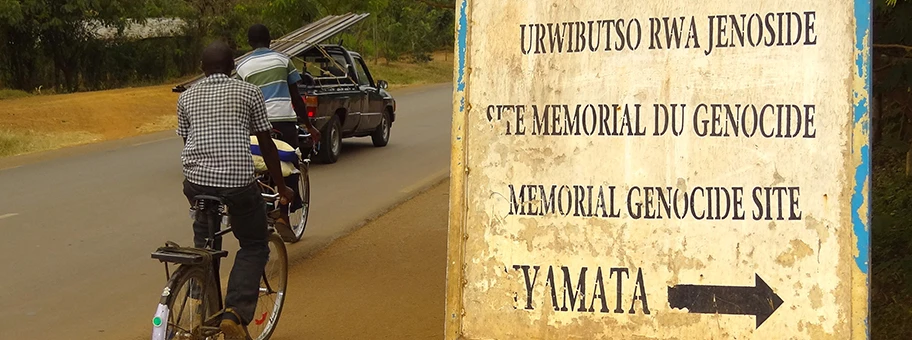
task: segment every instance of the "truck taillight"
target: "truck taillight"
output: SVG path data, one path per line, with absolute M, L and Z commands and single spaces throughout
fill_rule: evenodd
M 312 96 L 302 95 L 302 98 L 306 105 L 306 110 L 308 117 L 314 117 L 318 102 L 318 100 L 316 96 Z
M 308 106 L 317 106 L 318 102 L 318 98 L 316 96 L 312 96 L 302 95 L 302 98 L 305 103 Z

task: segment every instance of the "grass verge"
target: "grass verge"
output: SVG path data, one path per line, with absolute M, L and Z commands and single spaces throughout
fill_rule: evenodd
M 4 130 L 0 130 L 0 157 L 13 156 L 33 152 L 49 150 L 64 147 L 100 141 L 101 136 L 85 132 L 66 132 L 51 134 L 38 133 L 33 131 L 23 132 L 19 132 Z
M 11 99 L 22 98 L 32 96 L 32 94 L 24 91 L 19 90 L 7 89 L 0 89 L 0 100 Z
M 378 80 L 386 80 L 392 89 L 418 85 L 443 83 L 452 81 L 453 73 L 453 63 L 452 56 L 442 53 L 433 54 L 433 59 L 429 62 L 417 64 L 401 62 L 388 62 L 381 60 L 377 62 L 368 62 L 368 66 L 374 78 Z
M 0 157 L 29 153 L 101 141 L 124 138 L 167 129 L 173 126 L 168 120 L 174 115 L 176 102 L 178 95 L 170 91 L 172 85 L 155 86 L 57 95 L 39 95 L 0 101 Z

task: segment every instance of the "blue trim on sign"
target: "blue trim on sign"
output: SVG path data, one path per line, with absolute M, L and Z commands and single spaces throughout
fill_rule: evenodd
M 458 74 L 457 79 L 457 91 L 464 91 L 465 87 L 465 81 L 464 77 L 465 73 L 465 66 L 467 39 L 467 31 L 468 27 L 467 18 L 467 6 L 468 0 L 462 0 L 459 11 L 457 38 L 458 56 L 458 63 L 457 70 Z M 464 110 L 464 105 L 460 105 L 460 111 Z
M 872 36 L 871 32 L 872 24 L 872 0 L 854 0 L 855 33 L 856 75 L 864 81 L 863 93 L 859 93 L 853 89 L 853 94 L 856 101 L 853 118 L 854 127 L 853 132 L 853 143 L 855 131 L 860 131 L 864 138 L 861 145 L 856 149 L 859 151 L 860 163 L 855 170 L 853 193 L 851 198 L 853 233 L 856 237 L 858 254 L 855 258 L 856 265 L 865 277 L 865 285 L 867 300 L 867 310 L 864 316 L 865 332 L 865 338 L 870 340 L 870 260 L 871 256 L 870 249 L 871 240 L 870 235 L 871 210 L 870 203 L 871 159 L 870 142 L 870 100 L 872 93 L 872 77 L 871 52 Z M 863 219 L 859 212 L 863 207 L 867 213 Z
M 864 93 L 854 93 L 855 98 L 862 97 L 854 106 L 854 125 L 860 125 L 864 135 L 869 136 L 869 98 L 871 94 L 871 77 L 870 50 L 866 44 L 865 40 L 870 39 L 871 17 L 872 12 L 871 0 L 855 0 L 856 38 L 856 58 L 857 76 L 865 80 Z M 864 205 L 869 205 L 865 192 L 865 185 L 870 181 L 870 136 L 867 137 L 860 149 L 861 155 L 861 164 L 856 168 L 854 192 L 852 198 L 852 215 L 854 231 L 857 238 L 857 246 L 859 254 L 856 258 L 856 263 L 861 272 L 868 275 L 870 264 L 869 259 L 870 253 L 870 231 L 868 227 L 870 220 L 870 208 L 864 221 L 857 211 Z

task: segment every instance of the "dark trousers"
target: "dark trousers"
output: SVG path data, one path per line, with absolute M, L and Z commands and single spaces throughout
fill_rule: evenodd
M 192 198 L 197 195 L 210 195 L 222 198 L 228 208 L 229 220 L 234 235 L 238 240 L 240 248 L 236 255 L 235 261 L 229 277 L 225 299 L 226 307 L 234 309 L 243 320 L 239 320 L 245 325 L 253 319 L 259 293 L 259 284 L 269 257 L 267 221 L 265 203 L 256 184 L 238 188 L 221 188 L 201 186 L 185 180 L 183 186 L 183 192 L 192 205 Z M 193 224 L 195 247 L 203 247 L 208 236 L 208 217 L 199 212 Z
M 273 128 L 279 131 L 283 135 L 279 139 L 289 144 L 292 148 L 297 149 L 299 146 L 297 125 L 292 122 L 272 122 Z M 293 202 L 291 204 L 291 211 L 293 212 L 302 207 L 302 202 L 300 190 L 298 185 L 299 175 L 295 174 L 284 178 L 285 184 L 294 191 L 295 195 Z M 287 206 L 281 206 L 281 210 L 284 214 L 288 214 Z

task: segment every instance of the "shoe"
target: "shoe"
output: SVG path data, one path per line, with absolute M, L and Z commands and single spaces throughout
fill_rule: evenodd
M 220 324 L 220 330 L 222 331 L 225 340 L 252 340 L 246 327 L 236 320 L 240 320 L 239 316 L 230 308 L 226 310 L 226 314 Z
M 283 232 L 287 232 L 291 231 L 291 228 L 289 222 L 289 217 L 286 215 L 283 216 L 275 219 L 274 224 L 274 228 L 278 231 Z

